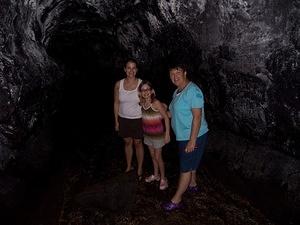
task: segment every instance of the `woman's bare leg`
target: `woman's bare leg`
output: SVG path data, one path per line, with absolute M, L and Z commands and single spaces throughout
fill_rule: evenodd
M 197 186 L 196 177 L 196 170 L 192 170 L 194 171 L 191 171 L 191 179 L 189 185 L 190 186 L 192 187 Z
M 179 182 L 177 190 L 175 194 L 171 200 L 172 202 L 177 204 L 177 203 L 181 202 L 183 193 L 185 192 L 187 188 L 190 183 L 192 174 L 190 170 L 189 172 L 184 172 L 180 174 Z
M 132 163 L 133 147 L 133 139 L 128 137 L 129 138 L 124 138 L 125 148 L 125 154 L 127 166 L 125 172 L 127 172 L 131 170 L 132 168 Z

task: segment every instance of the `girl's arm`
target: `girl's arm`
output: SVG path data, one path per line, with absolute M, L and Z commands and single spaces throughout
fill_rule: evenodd
M 171 113 L 172 112 L 168 111 L 168 107 L 165 103 L 161 102 L 161 103 L 167 114 L 168 118 L 171 118 Z

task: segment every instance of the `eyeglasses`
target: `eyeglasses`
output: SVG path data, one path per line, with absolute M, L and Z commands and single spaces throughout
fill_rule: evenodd
M 146 89 L 141 89 L 141 93 L 142 92 L 150 91 L 152 89 L 150 88 L 144 88 Z

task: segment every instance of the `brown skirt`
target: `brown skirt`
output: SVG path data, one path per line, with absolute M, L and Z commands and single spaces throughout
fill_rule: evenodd
M 131 137 L 137 139 L 142 139 L 143 137 L 143 133 L 142 120 L 141 118 L 137 119 L 129 119 L 120 117 L 118 118 L 119 122 L 119 136 L 123 138 Z

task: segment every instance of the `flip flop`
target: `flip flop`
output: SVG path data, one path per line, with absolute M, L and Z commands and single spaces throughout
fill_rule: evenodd
M 126 171 L 125 169 L 125 173 L 129 173 L 134 170 L 134 167 L 131 167 L 130 170 Z

